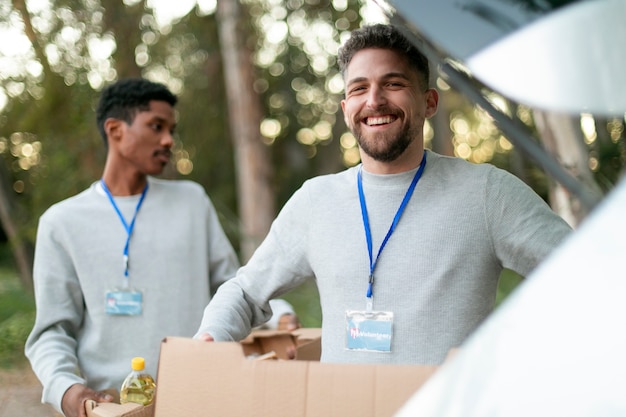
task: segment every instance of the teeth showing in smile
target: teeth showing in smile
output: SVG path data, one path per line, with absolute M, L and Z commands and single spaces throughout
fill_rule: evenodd
M 370 126 L 386 124 L 391 123 L 395 118 L 392 116 L 380 116 L 378 117 L 370 117 L 366 118 L 365 123 Z

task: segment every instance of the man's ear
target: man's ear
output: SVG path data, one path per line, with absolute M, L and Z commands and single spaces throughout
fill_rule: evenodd
M 120 140 L 122 136 L 123 132 L 123 121 L 119 119 L 113 118 L 107 118 L 104 123 L 104 130 L 106 134 L 109 144 L 112 142 L 116 142 Z
M 350 126 L 349 123 L 349 121 L 346 114 L 345 110 L 346 102 L 345 104 L 345 99 L 342 99 L 340 103 L 341 104 L 342 112 L 344 116 L 344 119 L 346 126 Z
M 426 111 L 425 115 L 427 119 L 431 117 L 437 112 L 439 97 L 438 90 L 431 88 L 425 92 L 426 98 Z

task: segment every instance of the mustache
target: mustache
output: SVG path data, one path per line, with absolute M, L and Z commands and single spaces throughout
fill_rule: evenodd
M 156 150 L 154 153 L 155 157 L 157 155 L 163 155 L 169 157 L 167 158 L 171 157 L 172 153 L 170 149 L 168 148 L 162 148 L 164 149 Z
M 363 120 L 369 117 L 376 117 L 380 116 L 389 115 L 394 116 L 400 118 L 405 114 L 401 110 L 388 107 L 381 107 L 374 110 L 364 110 L 358 113 L 355 118 L 357 120 Z

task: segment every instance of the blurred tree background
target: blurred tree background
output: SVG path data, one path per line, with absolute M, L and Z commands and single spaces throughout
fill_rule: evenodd
M 179 124 L 172 161 L 164 177 L 193 179 L 203 185 L 215 204 L 227 234 L 245 262 L 251 247 L 244 247 L 256 215 L 272 219 L 289 196 L 309 177 L 337 171 L 360 162 L 356 142 L 345 126 L 339 103 L 343 94 L 343 81 L 336 65 L 336 51 L 351 30 L 369 22 L 384 21 L 375 4 L 362 0 L 219 0 L 234 9 L 220 9 L 215 0 L 105 0 L 5 0 L 0 3 L 0 269 L 0 362 L 4 356 L 2 343 L 26 337 L 32 322 L 32 257 L 38 217 L 52 204 L 83 190 L 100 177 L 106 155 L 96 128 L 94 111 L 100 89 L 120 77 L 141 76 L 166 84 L 180 99 L 177 109 Z M 516 150 L 481 108 L 474 106 L 435 76 L 433 80 L 442 93 L 440 112 L 426 125 L 427 146 L 440 153 L 455 155 L 475 163 L 491 163 L 517 174 L 557 209 L 558 186 L 530 160 Z M 623 118 L 607 119 L 588 114 L 577 116 L 545 115 L 490 93 L 491 101 L 526 125 L 561 162 L 570 166 L 575 163 L 564 157 L 566 151 L 576 147 L 576 175 L 589 176 L 599 189 L 607 193 L 622 174 L 626 155 Z M 321 318 L 314 283 L 285 297 L 295 305 L 305 326 L 318 326 Z M 272 198 L 253 207 L 253 213 L 242 209 L 246 188 L 240 183 L 247 174 Z M 232 72 L 242 71 L 240 94 L 255 110 L 251 116 L 233 110 Z M 562 131 L 565 125 L 571 133 L 564 149 L 549 145 L 550 133 Z M 248 146 L 257 146 L 251 155 L 262 168 L 262 175 L 239 162 Z M 508 272 L 499 301 L 521 280 Z M 575 226 L 586 213 L 566 218 Z M 243 62 L 248 68 L 230 68 L 230 62 Z M 245 144 L 238 130 L 247 127 Z M 234 31 L 225 25 L 234 18 Z M 254 235 L 253 246 L 263 237 Z

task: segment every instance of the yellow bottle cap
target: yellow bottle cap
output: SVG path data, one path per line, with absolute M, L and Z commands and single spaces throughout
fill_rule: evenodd
M 145 367 L 145 359 L 142 357 L 136 357 L 132 359 L 131 364 L 131 368 L 136 371 L 140 371 L 144 369 Z

